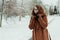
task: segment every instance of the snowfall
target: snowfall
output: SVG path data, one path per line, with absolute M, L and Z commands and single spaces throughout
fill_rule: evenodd
M 25 17 L 21 17 L 21 20 L 19 22 L 19 16 L 6 19 L 8 20 L 6 21 L 3 17 L 2 22 L 2 27 L 0 27 L 0 40 L 29 40 L 32 36 L 32 30 L 29 29 L 30 16 L 26 15 Z M 52 40 L 60 40 L 60 34 L 59 36 L 60 32 L 60 30 L 59 32 L 60 28 L 59 25 L 60 27 L 60 16 L 53 15 L 55 16 L 51 15 L 53 16 L 48 15 L 47 17 L 48 21 L 48 27 L 47 28 L 51 37 Z

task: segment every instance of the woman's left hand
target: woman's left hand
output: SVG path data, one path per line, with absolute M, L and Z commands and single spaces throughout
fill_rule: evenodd
M 41 17 L 42 15 L 43 14 L 38 14 L 38 17 Z

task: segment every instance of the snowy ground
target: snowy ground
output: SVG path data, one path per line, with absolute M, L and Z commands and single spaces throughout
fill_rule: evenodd
M 28 26 L 29 24 L 30 16 L 24 16 L 26 17 L 22 17 L 20 22 L 18 17 L 14 18 L 13 19 L 13 20 L 9 18 L 8 18 L 7 22 L 3 17 L 2 26 L 0 29 L 0 40 L 29 40 L 31 38 L 32 32 L 29 28 Z M 50 34 L 52 38 L 52 40 L 59 40 L 59 39 L 60 35 L 59 37 L 60 31 L 59 33 L 59 28 L 60 24 L 59 26 L 60 22 L 59 24 L 60 20 L 60 16 L 49 16 L 47 17 L 48 19 L 48 24 L 49 22 L 48 29 Z
M 60 28 L 60 16 L 55 16 L 55 19 L 52 21 L 54 22 L 52 22 L 48 25 L 48 29 L 51 36 L 52 40 L 60 40 L 60 30 L 59 32 Z

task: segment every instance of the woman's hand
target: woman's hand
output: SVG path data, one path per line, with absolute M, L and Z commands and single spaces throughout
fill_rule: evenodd
M 38 17 L 42 17 L 44 15 L 42 14 L 38 14 Z
M 37 16 L 33 16 L 32 14 L 32 19 L 35 19 L 36 17 Z

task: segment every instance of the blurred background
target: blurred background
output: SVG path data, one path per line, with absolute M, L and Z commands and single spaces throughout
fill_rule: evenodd
M 49 33 L 51 36 L 52 40 L 60 40 L 59 36 L 60 37 L 59 33 L 60 35 L 59 29 L 60 31 L 60 26 L 59 28 L 60 24 L 60 0 L 0 0 L 0 40 L 31 40 L 32 34 L 32 32 L 29 28 L 29 24 L 32 10 L 35 4 L 41 5 L 46 13 L 48 21 L 48 28 L 47 28 L 49 32 Z

